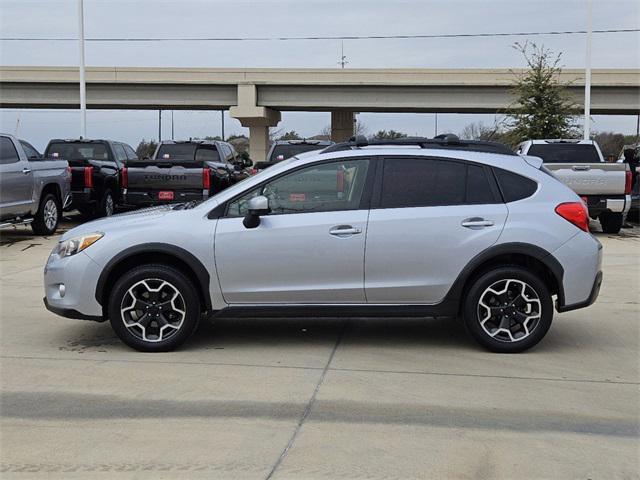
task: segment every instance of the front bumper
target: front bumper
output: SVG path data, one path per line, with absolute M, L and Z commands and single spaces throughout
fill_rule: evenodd
M 71 318 L 80 318 L 101 321 L 103 317 L 103 309 L 95 298 L 95 289 L 101 269 L 84 251 L 72 256 L 61 258 L 55 253 L 51 254 L 45 267 L 44 273 L 45 305 L 47 309 L 59 315 Z M 64 285 L 64 295 L 61 294 L 60 285 Z

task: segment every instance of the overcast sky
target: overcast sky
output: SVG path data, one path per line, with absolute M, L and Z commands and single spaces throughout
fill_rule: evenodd
M 109 37 L 248 37 L 434 34 L 582 30 L 586 28 L 586 0 L 430 0 L 278 0 L 165 1 L 161 0 L 85 0 L 85 34 L 86 38 Z M 88 66 L 281 67 L 339 68 L 340 40 L 297 41 L 86 43 L 86 62 Z M 525 42 L 527 37 L 482 38 L 346 40 L 344 46 L 349 68 L 402 67 L 446 68 L 523 67 L 523 58 L 511 47 L 515 41 Z M 77 0 L 0 0 L 0 30 L 3 37 L 74 37 L 77 33 Z M 1 109 L 0 130 L 17 134 L 42 148 L 51 137 L 76 137 L 79 133 L 78 112 L 68 111 Z M 121 139 L 135 146 L 141 138 L 158 138 L 157 111 L 88 111 L 88 136 Z M 76 42 L 0 41 L 0 64 L 5 65 L 77 65 L 78 55 Z M 594 34 L 593 68 L 640 68 L 640 34 L 636 33 Z M 636 0 L 594 0 L 593 29 L 640 29 L 640 2 Z M 431 136 L 434 132 L 434 115 L 365 113 L 358 116 L 371 133 L 384 128 Z M 175 112 L 174 116 L 175 138 L 220 134 L 220 112 Z M 563 53 L 562 62 L 567 68 L 583 68 L 585 63 L 585 35 L 531 37 L 527 39 Z M 329 113 L 284 112 L 278 130 L 294 130 L 305 136 L 315 135 L 330 122 Z M 468 122 L 477 121 L 493 124 L 493 115 L 442 115 L 438 115 L 438 131 L 459 132 Z M 594 129 L 635 133 L 636 116 L 594 116 Z M 238 122 L 226 116 L 226 133 L 245 133 Z M 163 139 L 171 136 L 171 113 L 163 113 Z

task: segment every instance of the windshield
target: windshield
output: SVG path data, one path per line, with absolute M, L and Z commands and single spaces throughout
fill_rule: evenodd
M 109 158 L 107 148 L 104 143 L 74 142 L 61 142 L 59 143 L 52 143 L 48 146 L 46 154 L 47 157 L 56 157 L 71 160 L 87 160 L 91 159 L 98 160 L 108 160 Z
M 285 144 L 281 145 L 276 145 L 273 150 L 269 162 L 276 163 L 294 156 L 301 153 L 317 150 L 325 148 L 326 147 L 322 145 L 312 144 Z
M 545 163 L 600 163 L 600 158 L 597 150 L 595 146 L 591 144 L 577 144 L 567 143 L 559 144 L 533 144 L 526 155 L 536 156 L 542 158 Z
M 161 145 L 156 156 L 155 160 L 160 162 L 164 161 L 169 162 L 173 160 L 186 161 L 193 161 L 202 162 L 207 161 L 220 162 L 220 157 L 215 145 L 203 145 L 191 143 L 185 143 L 183 144 L 165 144 Z

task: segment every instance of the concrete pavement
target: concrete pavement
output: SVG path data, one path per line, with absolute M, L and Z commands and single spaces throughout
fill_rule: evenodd
M 444 320 L 235 319 L 204 325 L 186 348 L 167 354 L 141 354 L 122 345 L 106 324 L 63 319 L 47 312 L 42 305 L 42 267 L 57 238 L 31 237 L 29 229 L 3 231 L 0 246 L 0 472 L 3 478 L 188 478 L 278 479 L 497 478 L 639 478 L 640 394 L 640 227 L 617 235 L 596 234 L 604 245 L 604 283 L 599 301 L 589 309 L 557 314 L 549 334 L 537 348 L 520 355 L 496 355 L 481 350 L 466 334 L 460 322 Z

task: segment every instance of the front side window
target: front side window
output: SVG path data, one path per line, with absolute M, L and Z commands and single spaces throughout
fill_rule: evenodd
M 316 165 L 301 169 L 268 182 L 252 190 L 230 203 L 228 210 L 228 216 L 244 216 L 247 212 L 248 201 L 258 195 L 265 195 L 269 200 L 269 206 L 272 214 L 304 213 L 349 210 L 359 209 L 364 189 L 370 160 L 360 159 L 359 160 L 341 161 Z
M 127 156 L 124 147 L 120 144 L 114 144 L 114 149 L 117 161 L 124 162 L 127 160 Z
M 40 154 L 32 145 L 25 141 L 21 140 L 20 139 L 21 146 L 22 144 L 23 149 L 29 160 L 32 160 L 41 159 L 41 155 Z

